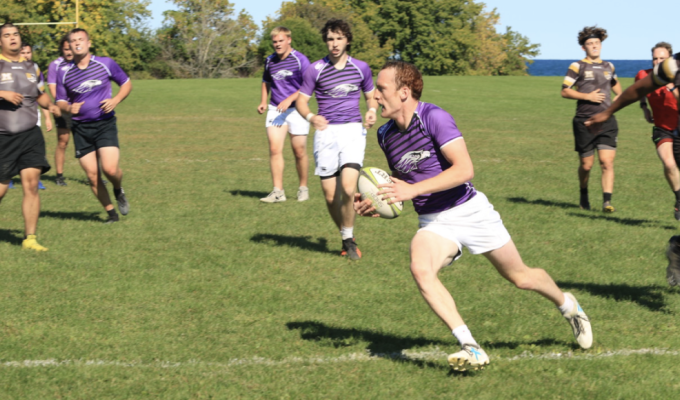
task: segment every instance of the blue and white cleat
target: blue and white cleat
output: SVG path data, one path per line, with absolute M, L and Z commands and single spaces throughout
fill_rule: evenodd
M 10 189 L 14 189 L 15 187 L 12 180 L 10 180 L 8 188 Z
M 573 301 L 574 307 L 570 312 L 564 315 L 564 316 L 570 324 L 575 338 L 581 348 L 586 349 L 590 348 L 593 343 L 593 333 L 589 319 L 575 298 L 571 293 L 563 293 Z
M 453 370 L 461 372 L 469 370 L 475 370 L 484 369 L 485 366 L 489 364 L 489 357 L 480 346 L 472 344 L 463 344 L 461 351 L 452 354 L 448 356 L 448 361 Z
M 47 189 L 46 188 L 42 182 L 43 181 L 39 181 L 38 188 L 38 189 L 43 190 Z

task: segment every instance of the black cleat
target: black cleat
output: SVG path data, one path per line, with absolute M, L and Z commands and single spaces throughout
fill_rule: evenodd
M 361 257 L 361 252 L 357 247 L 354 237 L 349 239 L 344 239 L 343 242 L 341 256 L 347 256 L 351 260 L 359 260 Z
M 121 187 L 121 191 L 120 194 L 116 196 L 116 199 L 120 213 L 123 215 L 127 215 L 129 212 L 129 204 L 126 198 L 124 190 Z
M 119 214 L 116 214 L 112 216 L 108 216 L 108 217 L 104 222 L 104 224 L 111 224 L 119 221 L 120 219 L 118 215 Z
M 666 254 L 669 262 L 666 273 L 667 280 L 670 286 L 677 286 L 680 282 L 680 236 L 677 235 L 670 238 Z
M 674 216 L 676 220 L 680 221 L 680 201 L 676 201 L 674 209 Z
M 67 183 L 66 183 L 64 178 L 62 177 L 56 177 L 55 182 L 58 186 L 67 186 Z

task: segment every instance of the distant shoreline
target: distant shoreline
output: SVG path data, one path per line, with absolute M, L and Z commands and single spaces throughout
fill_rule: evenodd
M 564 76 L 571 63 L 578 60 L 568 59 L 570 60 L 556 59 L 534 59 L 532 64 L 528 64 L 528 73 L 532 76 Z M 651 68 L 652 66 L 651 60 L 618 60 L 605 58 L 605 61 L 611 62 L 614 65 L 617 76 L 621 78 L 633 78 L 641 70 Z

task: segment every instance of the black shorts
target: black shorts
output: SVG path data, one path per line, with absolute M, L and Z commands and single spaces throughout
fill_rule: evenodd
M 655 126 L 652 133 L 652 139 L 655 144 L 657 148 L 662 144 L 668 142 L 673 142 L 677 137 L 677 131 L 671 132 L 659 127 Z
M 116 117 L 109 118 L 111 119 L 83 123 L 73 120 L 73 134 L 76 158 L 80 158 L 103 147 L 119 147 L 117 126 L 116 123 Z
M 588 117 L 575 117 L 573 120 L 573 130 L 575 142 L 575 149 L 581 157 L 588 157 L 594 154 L 594 149 L 603 150 L 615 150 L 617 145 L 618 125 L 614 116 L 613 116 L 602 124 L 601 131 L 597 134 L 592 134 L 584 124 Z
M 72 123 L 71 114 L 66 112 L 62 111 L 61 117 L 55 117 L 55 121 L 57 128 L 67 129 L 70 131 L 72 128 Z
M 51 167 L 46 158 L 45 141 L 40 127 L 37 126 L 21 133 L 13 135 L 0 135 L 0 181 L 6 181 L 19 174 L 21 170 L 28 168 L 36 168 L 41 169 L 41 174 L 49 171 Z

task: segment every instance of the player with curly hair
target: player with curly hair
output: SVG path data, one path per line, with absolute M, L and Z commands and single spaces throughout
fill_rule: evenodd
M 578 34 L 578 42 L 587 55 L 584 59 L 571 64 L 564 79 L 561 94 L 563 98 L 577 100 L 577 111 L 572 123 L 575 142 L 575 149 L 579 156 L 579 163 L 578 174 L 580 189 L 580 208 L 585 209 L 590 209 L 588 193 L 588 184 L 590 173 L 594 163 L 594 155 L 596 149 L 602 173 L 601 182 L 603 193 L 603 211 L 610 213 L 616 211 L 611 203 L 614 181 L 614 160 L 616 153 L 618 126 L 616 120 L 612 117 L 606 124 L 601 134 L 597 135 L 591 135 L 583 124 L 588 118 L 606 109 L 611 103 L 611 90 L 618 96 L 622 90 L 617 78 L 613 64 L 602 60 L 600 56 L 602 43 L 608 36 L 606 30 L 595 26 L 585 28 Z

